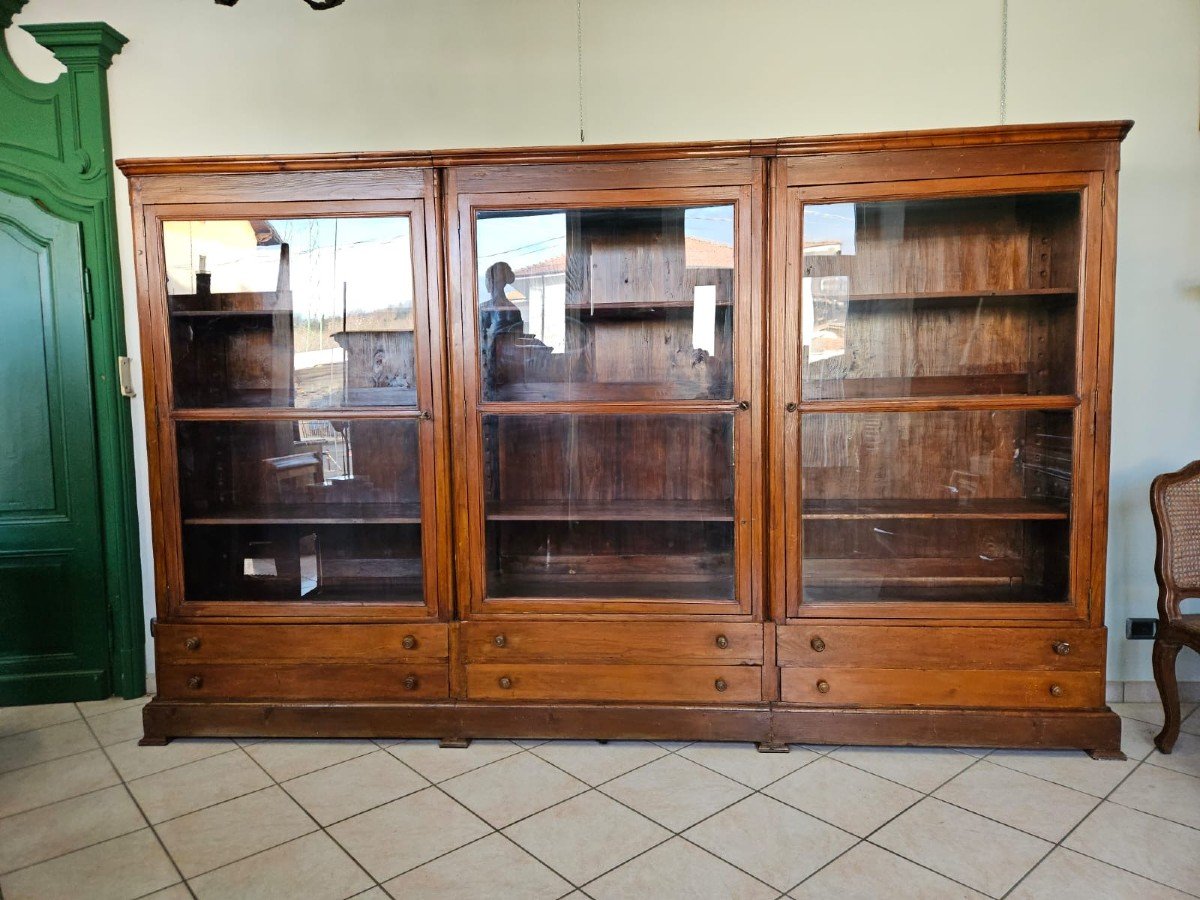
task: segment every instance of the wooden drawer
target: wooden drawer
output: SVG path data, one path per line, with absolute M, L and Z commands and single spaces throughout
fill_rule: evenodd
M 448 657 L 447 624 L 357 624 L 347 625 L 301 624 L 156 624 L 155 642 L 158 661 L 166 663 L 234 662 L 248 664 L 284 662 L 343 661 L 414 662 L 444 660 Z
M 755 623 L 692 623 L 682 624 L 654 622 L 634 623 L 595 622 L 583 623 L 523 623 L 499 621 L 463 623 L 462 638 L 468 662 L 574 662 L 746 665 L 761 665 L 763 661 L 763 626 Z
M 443 699 L 448 697 L 448 668 L 446 664 L 335 664 L 331 663 L 285 664 L 181 664 L 161 666 L 156 674 L 158 695 L 163 698 L 177 700 L 206 699 L 251 700 L 312 700 L 345 701 Z
M 523 701 L 621 701 L 719 703 L 758 701 L 761 696 L 761 667 L 751 666 L 521 664 L 473 664 L 467 666 L 467 691 L 469 699 Z
M 909 706 L 1019 708 L 1099 708 L 1104 706 L 1104 679 L 1102 673 L 986 670 L 926 670 L 874 668 L 842 669 L 794 668 L 781 670 L 782 701 L 786 703 L 821 706 L 866 707 L 896 707 Z
M 824 668 L 858 668 L 1001 669 L 1043 669 L 1057 671 L 1084 670 L 1103 671 L 1107 636 L 1104 628 L 1050 627 L 1010 628 L 815 624 L 780 626 L 777 631 L 777 657 L 779 665 Z

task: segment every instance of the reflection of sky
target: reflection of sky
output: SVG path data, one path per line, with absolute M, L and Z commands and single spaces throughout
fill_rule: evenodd
M 818 242 L 825 243 L 840 243 L 842 255 L 851 255 L 855 253 L 855 203 L 839 203 L 837 204 L 809 205 L 804 208 L 803 241 L 806 245 Z

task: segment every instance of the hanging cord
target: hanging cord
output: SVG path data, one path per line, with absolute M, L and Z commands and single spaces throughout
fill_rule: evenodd
M 582 0 L 576 0 L 577 11 L 577 77 L 580 143 L 585 143 L 584 120 L 584 86 L 583 63 L 583 33 Z
M 1002 23 L 1001 46 L 1000 75 L 1000 123 L 1005 124 L 1007 120 L 1007 83 L 1008 49 L 1009 11 L 1009 0 L 1002 0 Z

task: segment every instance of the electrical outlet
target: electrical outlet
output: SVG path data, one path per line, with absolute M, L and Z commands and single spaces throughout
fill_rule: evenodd
M 1127 639 L 1136 640 L 1152 640 L 1156 637 L 1157 627 L 1157 619 L 1151 618 L 1128 618 L 1126 625 L 1126 635 Z

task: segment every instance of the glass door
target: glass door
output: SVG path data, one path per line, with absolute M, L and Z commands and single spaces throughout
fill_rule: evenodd
M 329 206 L 304 214 L 243 210 L 234 217 L 200 216 L 161 219 L 162 318 L 170 361 L 170 440 L 177 460 L 178 538 L 175 563 L 185 610 L 203 614 L 396 614 L 398 608 L 423 617 L 437 610 L 433 490 L 430 356 L 422 206 L 418 203 L 390 204 L 342 216 Z
M 1075 453 L 1087 420 L 1081 397 L 1079 353 L 1085 321 L 1086 271 L 1082 255 L 1086 192 L 1081 185 L 1034 192 L 1015 182 L 1012 189 L 966 194 L 967 186 L 935 192 L 910 184 L 896 196 L 873 197 L 867 187 L 830 200 L 794 193 L 801 233 L 791 244 L 799 263 L 789 293 L 790 312 L 799 323 L 797 430 L 788 496 L 799 565 L 799 590 L 789 595 L 789 615 L 1009 616 L 1068 617 L 1083 600 L 1074 596 L 1072 571 L 1079 541 L 1087 539 L 1073 498 L 1087 465 Z
M 751 595 L 742 555 L 748 551 L 750 488 L 735 464 L 749 451 L 749 379 L 743 370 L 743 327 L 753 305 L 744 275 L 746 192 L 725 190 L 648 203 L 632 191 L 614 200 L 580 203 L 578 195 L 497 199 L 488 195 L 462 199 L 461 214 L 470 227 L 474 248 L 464 262 L 463 319 L 474 338 L 475 382 L 468 421 L 479 456 L 472 462 L 477 544 L 474 612 L 750 613 Z

